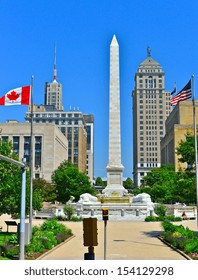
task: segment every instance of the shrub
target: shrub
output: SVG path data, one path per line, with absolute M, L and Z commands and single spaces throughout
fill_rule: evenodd
M 159 217 L 153 216 L 147 216 L 145 219 L 146 222 L 154 222 L 159 221 Z
M 16 245 L 18 244 L 18 234 L 14 233 L 16 234 L 13 234 L 9 237 L 8 242 L 9 244 Z
M 171 223 L 169 221 L 165 221 L 163 222 L 162 223 L 162 227 L 164 228 L 165 232 L 172 232 L 176 231 L 175 228 L 175 226 Z
M 69 221 L 70 220 L 71 220 L 72 215 L 75 213 L 75 209 L 73 205 L 67 204 L 65 205 L 63 210 Z
M 46 221 L 41 225 L 40 230 L 43 231 L 47 231 L 55 233 L 53 234 L 56 235 L 61 232 L 65 230 L 66 229 L 65 225 L 64 225 L 60 223 L 57 223 L 59 222 L 55 219 L 50 220 Z
M 42 232 L 41 236 L 40 237 L 42 241 L 42 245 L 43 243 L 44 248 L 49 250 L 52 249 L 53 246 L 57 245 L 57 240 L 53 233 L 54 232 Z
M 45 248 L 41 238 L 38 236 L 33 236 L 29 245 L 27 245 L 27 253 L 31 253 L 36 252 L 43 253 Z
M 76 216 L 72 216 L 71 220 L 74 222 L 77 222 L 82 220 L 82 219 Z
M 198 251 L 198 238 L 193 238 L 195 239 L 190 239 L 185 242 L 184 247 L 184 251 L 187 253 L 197 253 Z
M 165 216 L 166 214 L 167 209 L 165 205 L 163 204 L 156 204 L 154 208 L 154 212 L 159 216 Z
M 184 251 L 185 253 L 190 254 L 191 254 L 192 258 L 194 253 L 195 255 L 195 259 L 197 259 L 198 247 L 198 238 L 196 237 L 196 233 L 188 228 L 187 226 L 185 229 L 183 225 L 174 225 L 167 221 L 165 221 L 162 223 L 162 227 L 163 225 L 165 232 L 164 230 L 163 236 L 165 240 L 177 248 Z
M 9 258 L 13 258 L 14 256 L 19 255 L 19 246 L 11 245 L 13 244 L 4 244 L 6 245 L 2 245 L 0 250 L 1 252 L 1 256 Z

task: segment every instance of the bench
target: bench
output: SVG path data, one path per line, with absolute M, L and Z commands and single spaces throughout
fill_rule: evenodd
M 17 228 L 18 225 L 16 221 L 5 221 L 5 222 L 7 226 L 7 231 L 8 233 L 9 226 L 16 226 Z

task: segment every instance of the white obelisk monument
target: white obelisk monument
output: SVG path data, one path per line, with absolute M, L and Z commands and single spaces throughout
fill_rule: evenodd
M 120 83 L 119 76 L 120 78 L 119 67 L 119 46 L 115 35 L 114 34 L 110 47 L 110 84 L 109 93 L 110 91 L 109 98 L 109 157 L 109 161 L 106 168 L 107 172 L 107 186 L 103 192 L 106 196 L 122 196 L 128 192 L 123 186 L 123 172 L 124 168 L 121 162 L 121 143 L 120 120 Z

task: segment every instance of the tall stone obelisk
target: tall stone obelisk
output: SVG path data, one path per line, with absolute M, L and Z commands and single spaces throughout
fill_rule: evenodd
M 106 168 L 107 172 L 107 186 L 103 192 L 106 196 L 123 196 L 127 191 L 123 186 L 122 180 L 124 179 L 122 177 L 124 168 L 121 162 L 121 143 L 120 120 L 120 88 L 119 57 L 119 46 L 115 35 L 114 34 L 110 47 L 110 84 L 109 93 L 110 91 L 109 98 L 109 157 L 109 161 Z

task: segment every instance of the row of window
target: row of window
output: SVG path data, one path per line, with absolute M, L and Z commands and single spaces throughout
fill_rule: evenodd
M 153 99 L 151 98 L 156 99 L 158 97 L 160 99 L 164 98 L 163 97 L 162 91 L 161 90 L 158 94 L 156 93 L 158 92 L 154 91 L 151 92 L 156 94 L 151 94 L 151 93 L 150 91 L 146 91 L 146 95 L 144 92 L 143 94 L 143 90 L 140 90 L 139 97 L 140 99 L 144 98 L 149 99 Z
M 140 142 L 140 146 L 144 146 L 145 143 L 146 145 L 147 146 L 157 146 L 157 142 L 149 142 L 143 143 L 145 142 Z
M 35 136 L 34 151 L 34 159 L 35 159 L 34 163 L 34 167 L 37 168 L 41 166 L 41 162 L 42 146 L 42 137 L 40 136 Z M 30 136 L 24 136 L 24 158 L 26 158 L 26 162 L 28 166 L 30 162 L 30 156 L 31 142 L 30 144 L 31 139 Z M 20 137 L 18 136 L 13 136 L 13 151 L 19 155 L 20 145 Z M 2 136 L 1 138 L 3 142 L 5 141 L 6 143 L 9 139 L 9 137 L 7 136 Z
M 156 113 L 155 115 L 145 115 L 147 116 L 140 115 L 140 119 L 144 119 L 142 118 L 146 117 L 146 119 L 159 119 L 157 118 L 162 119 L 163 119 L 163 116 L 161 116 L 157 117 Z
M 149 73 L 156 72 L 160 73 L 158 72 L 162 72 L 162 70 L 160 69 L 156 69 L 156 66 L 154 66 L 154 69 L 139 69 L 138 71 L 143 73 L 144 72 Z
M 158 122 L 156 121 L 146 121 L 146 124 L 158 124 Z M 139 123 L 140 125 L 145 123 L 143 122 L 145 121 L 140 121 Z M 159 121 L 159 124 L 163 125 L 163 121 Z
M 158 108 L 162 109 L 163 107 L 163 105 L 157 105 L 159 106 L 155 105 L 146 105 L 144 106 L 140 104 L 139 107 L 139 109 L 144 109 L 142 108 L 147 109 L 160 109 Z
M 64 120 L 60 120 L 48 119 L 49 120 L 43 119 L 34 119 L 34 122 L 37 123 L 55 123 L 57 125 L 78 125 L 82 123 L 82 121 L 80 120 L 67 120 L 69 121 Z
M 61 118 L 59 117 L 64 118 L 77 118 L 81 117 L 82 119 L 82 114 L 77 113 L 71 114 L 73 113 L 64 114 L 66 113 L 36 113 L 32 115 L 34 116 L 32 117 L 37 117 L 35 118 L 39 117 L 54 118 Z M 30 117 L 30 114 L 27 114 L 27 117 Z
M 160 130 L 158 129 L 163 130 L 163 126 L 157 127 L 159 126 L 149 126 L 143 127 L 145 126 L 140 126 L 140 130 L 143 130 L 145 128 L 147 130 Z
M 142 163 L 141 162 L 140 167 L 158 167 L 158 164 L 156 163 L 145 163 L 147 164 Z
M 147 146 L 146 151 L 157 151 L 157 147 L 150 147 L 148 148 Z M 141 146 L 140 151 L 144 151 L 144 147 L 142 147 Z
M 155 157 L 153 156 L 157 157 L 157 153 L 146 153 L 146 156 L 149 157 Z M 140 153 L 140 156 L 145 156 L 144 153 Z
M 145 111 L 141 110 L 139 111 L 140 115 L 142 114 L 143 115 L 145 113 L 148 115 L 152 115 L 150 114 L 155 115 L 158 113 L 160 114 L 158 115 L 163 115 L 163 110 L 158 110 L 160 111 L 154 110 L 147 110 L 144 112 Z
M 156 158 L 147 158 L 146 161 L 149 162 L 158 162 L 158 159 Z M 144 158 L 140 158 L 140 162 L 144 162 L 146 160 Z

